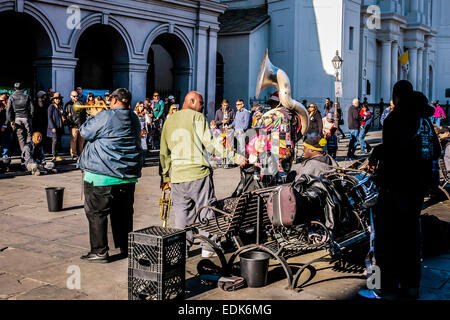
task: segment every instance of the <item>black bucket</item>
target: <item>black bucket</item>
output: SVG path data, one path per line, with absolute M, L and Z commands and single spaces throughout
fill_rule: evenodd
M 62 210 L 63 204 L 64 187 L 50 187 L 45 189 L 46 191 L 47 200 L 48 206 L 48 211 L 51 212 L 57 212 Z
M 250 251 L 240 254 L 240 264 L 241 276 L 246 280 L 248 287 L 255 288 L 262 287 L 267 284 L 267 280 L 268 268 L 270 256 L 268 253 L 260 251 Z

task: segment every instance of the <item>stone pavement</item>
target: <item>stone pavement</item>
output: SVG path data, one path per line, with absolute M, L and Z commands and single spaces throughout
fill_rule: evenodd
M 81 300 L 128 299 L 127 259 L 116 260 L 108 264 L 98 264 L 81 261 L 79 257 L 89 251 L 88 225 L 81 198 L 81 173 L 76 170 L 66 170 L 74 167 L 68 162 L 59 166 L 62 172 L 58 174 L 38 177 L 11 173 L 0 176 L 0 262 L 0 299 L 77 299 Z M 254 299 L 312 300 L 329 299 L 357 299 L 357 291 L 365 287 L 366 281 L 362 269 L 355 268 L 352 272 L 337 270 L 327 262 L 315 264 L 311 272 L 306 271 L 299 282 L 308 282 L 298 293 L 285 289 L 287 282 L 276 260 L 270 260 L 269 285 L 260 289 L 247 288 L 231 293 L 226 293 L 216 288 L 201 285 L 196 275 L 196 266 L 201 257 L 197 255 L 187 260 L 186 273 L 187 299 L 235 300 Z M 160 196 L 157 160 L 155 152 L 143 170 L 143 175 L 136 187 L 134 226 L 135 230 L 154 225 L 160 225 L 158 200 Z M 427 259 L 423 263 L 423 277 L 421 293 L 423 299 L 450 299 L 450 293 L 450 255 L 446 255 Z M 217 198 L 223 198 L 229 196 L 239 181 L 239 168 L 215 170 L 214 177 Z M 65 187 L 64 200 L 64 210 L 57 213 L 48 213 L 45 192 L 45 187 L 51 186 Z M 438 216 L 446 221 L 450 221 L 450 200 L 429 207 L 424 211 Z M 325 252 L 321 251 L 295 258 L 290 261 L 299 265 Z M 81 275 L 80 289 L 73 289 L 72 274 L 78 267 Z M 376 142 L 380 133 L 369 133 L 368 139 Z M 169 227 L 174 224 L 173 214 L 168 221 Z M 112 259 L 119 252 L 115 249 L 111 249 Z M 112 241 L 112 235 L 109 230 L 110 247 L 114 248 Z M 338 156 L 345 154 L 343 149 Z

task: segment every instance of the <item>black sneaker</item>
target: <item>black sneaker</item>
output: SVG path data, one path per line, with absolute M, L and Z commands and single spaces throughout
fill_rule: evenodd
M 105 263 L 109 262 L 109 256 L 108 252 L 107 252 L 103 254 L 98 254 L 90 252 L 86 255 L 84 255 L 80 257 L 80 259 L 85 260 L 91 262 Z

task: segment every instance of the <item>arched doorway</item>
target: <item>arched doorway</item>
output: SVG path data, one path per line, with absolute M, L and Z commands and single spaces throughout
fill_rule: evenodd
M 216 66 L 216 108 L 221 105 L 222 99 L 223 101 L 224 87 L 224 63 L 223 56 L 218 52 L 217 51 Z
M 39 59 L 51 57 L 53 53 L 50 39 L 46 31 L 40 23 L 34 18 L 27 14 L 8 11 L 0 13 L 0 29 L 5 31 L 3 43 L 4 47 L 0 49 L 0 61 L 2 61 L 2 69 L 0 73 L 0 87 L 13 87 L 14 82 L 21 82 L 25 88 L 30 90 L 33 97 L 37 90 L 46 90 L 50 88 L 52 84 L 52 76 L 50 68 L 40 68 L 36 65 Z
M 121 35 L 111 26 L 97 24 L 92 26 L 85 30 L 78 41 L 75 53 L 75 57 L 79 59 L 75 71 L 75 86 L 80 86 L 87 89 L 98 89 L 111 90 L 120 87 L 128 87 L 128 65 L 129 59 L 127 47 L 125 42 Z
M 190 65 L 190 61 L 188 52 L 183 42 L 174 34 L 165 33 L 156 37 L 149 50 L 147 61 L 149 64 L 149 69 L 147 75 L 147 97 L 151 97 L 154 91 L 158 91 L 162 99 L 166 98 L 170 95 L 174 95 L 177 101 L 181 104 L 190 87 L 190 79 L 192 71 Z

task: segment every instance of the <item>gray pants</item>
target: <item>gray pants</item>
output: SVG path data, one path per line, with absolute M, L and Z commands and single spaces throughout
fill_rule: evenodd
M 16 118 L 15 120 L 15 124 L 16 132 L 21 151 L 22 151 L 25 144 L 31 142 L 33 133 L 32 130 L 32 120 L 28 118 Z
M 175 228 L 180 229 L 184 229 L 188 225 L 193 223 L 199 208 L 214 204 L 216 200 L 212 175 L 210 175 L 202 179 L 194 181 L 181 183 L 173 183 L 171 188 L 172 210 L 175 215 Z M 200 213 L 200 218 L 214 218 L 214 213 L 212 210 L 206 209 Z M 193 245 L 193 236 L 191 231 L 186 233 L 187 243 L 188 250 Z M 203 243 L 201 245 L 206 249 L 210 247 Z
M 47 173 L 47 171 L 49 171 L 55 168 L 55 164 L 52 162 L 46 162 L 44 166 L 42 167 L 38 167 L 40 166 L 36 163 L 29 162 L 31 163 L 26 164 L 26 167 L 27 171 L 32 171 L 30 172 L 34 173 L 34 171 L 38 170 L 42 172 Z

